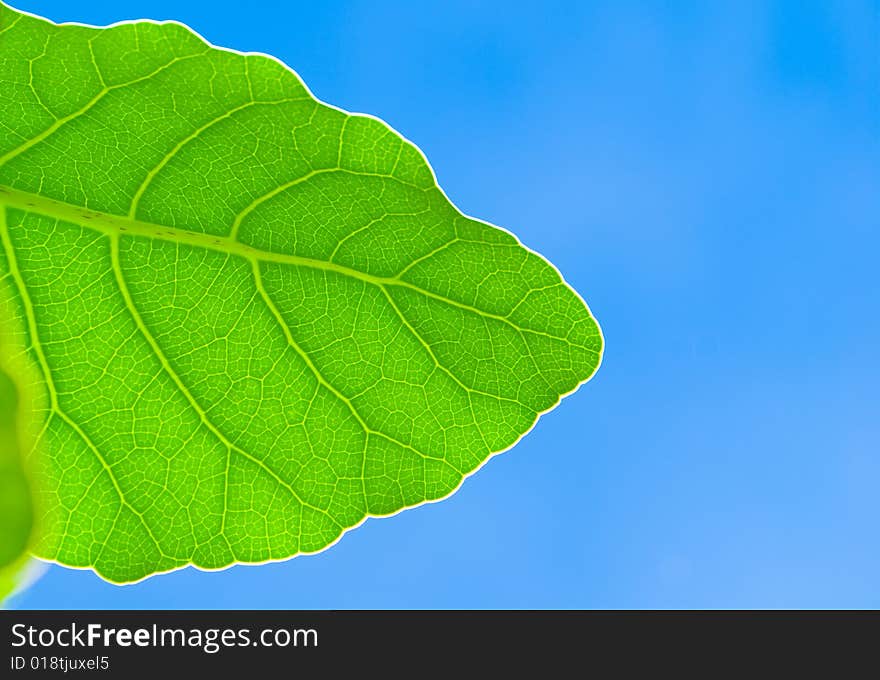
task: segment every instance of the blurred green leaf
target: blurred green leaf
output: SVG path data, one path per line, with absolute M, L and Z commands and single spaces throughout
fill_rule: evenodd
M 23 424 L 23 410 L 20 400 L 20 391 L 17 384 L 0 363 L 0 601 L 6 598 L 16 587 L 29 558 L 27 553 L 33 528 L 34 515 L 30 484 L 24 468 L 23 443 L 26 439 Z

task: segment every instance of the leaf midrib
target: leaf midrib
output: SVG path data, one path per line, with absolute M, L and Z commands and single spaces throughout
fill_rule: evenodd
M 238 256 L 252 262 L 269 262 L 332 272 L 377 286 L 384 290 L 390 286 L 410 289 L 422 295 L 480 316 L 502 322 L 518 331 L 565 342 L 581 350 L 598 354 L 595 349 L 572 342 L 567 338 L 517 324 L 507 316 L 493 313 L 428 290 L 401 278 L 400 274 L 390 277 L 378 276 L 329 261 L 254 248 L 231 237 L 217 236 L 156 224 L 137 219 L 92 210 L 0 184 L 0 204 L 27 212 L 34 212 L 74 224 L 113 237 L 129 235 L 205 248 L 226 254 Z M 328 169 L 327 172 L 347 172 L 339 169 Z

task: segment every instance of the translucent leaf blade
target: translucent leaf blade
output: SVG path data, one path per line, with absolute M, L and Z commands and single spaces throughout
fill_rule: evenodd
M 0 101 L 0 300 L 14 311 L 21 346 L 47 395 L 40 474 L 52 489 L 38 554 L 70 566 L 92 568 L 110 581 L 127 582 L 191 564 L 208 569 L 287 558 L 324 549 L 361 521 L 446 497 L 493 455 L 509 448 L 546 412 L 593 375 L 601 361 L 602 335 L 587 307 L 554 267 L 503 230 L 462 214 L 443 193 L 421 151 L 382 122 L 319 102 L 289 68 L 269 57 L 214 48 L 180 24 L 137 21 L 104 28 L 54 24 L 0 5 L 0 65 L 10 95 Z

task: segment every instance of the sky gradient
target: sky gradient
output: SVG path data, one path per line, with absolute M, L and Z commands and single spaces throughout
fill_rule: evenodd
M 53 567 L 10 605 L 26 608 L 549 608 L 880 607 L 878 400 L 880 190 L 880 6 L 875 1 L 668 3 L 632 2 L 526 3 L 258 2 L 231 2 L 18 0 L 13 6 L 54 19 L 99 24 L 132 18 L 179 19 L 219 46 L 272 53 L 296 70 L 318 98 L 351 111 L 371 113 L 385 120 L 424 150 L 447 194 L 464 212 L 507 228 L 556 265 L 590 305 L 606 336 L 605 362 L 595 378 L 551 413 L 516 448 L 492 460 L 450 499 L 383 520 L 370 520 L 327 552 L 278 564 L 208 574 L 189 569 L 121 588 L 104 583 L 91 573 Z

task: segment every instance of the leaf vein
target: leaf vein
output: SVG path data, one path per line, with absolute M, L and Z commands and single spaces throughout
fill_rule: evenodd
M 167 375 L 172 379 L 180 393 L 185 397 L 204 425 L 226 448 L 250 460 L 281 486 L 300 504 L 324 515 L 338 526 L 338 522 L 325 510 L 309 503 L 302 498 L 290 484 L 262 460 L 236 445 L 216 426 L 174 369 L 153 335 L 147 327 L 131 296 L 127 283 L 123 274 L 119 256 L 119 238 L 112 238 L 111 243 L 112 268 L 121 294 L 136 325 Z

